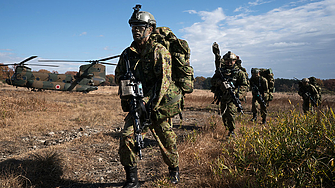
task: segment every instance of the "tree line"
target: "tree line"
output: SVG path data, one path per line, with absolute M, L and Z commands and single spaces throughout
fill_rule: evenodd
M 276 78 L 275 81 L 275 92 L 297 92 L 298 90 L 298 82 L 301 80 L 293 79 Z M 322 93 L 328 93 L 335 94 L 335 79 L 330 79 L 322 80 L 317 78 L 317 83 L 322 89 Z M 209 90 L 211 87 L 211 77 L 206 78 L 202 76 L 197 76 L 195 79 L 194 84 L 194 88 L 197 89 L 202 89 Z M 6 78 L 10 78 L 13 74 L 14 73 L 13 69 L 12 69 L 7 66 L 0 66 L 0 80 L 4 81 Z M 108 74 L 110 75 L 106 75 L 106 81 L 101 85 L 110 86 L 116 86 L 115 80 L 115 76 L 112 74 Z M 59 72 L 55 71 L 50 72 L 50 71 L 43 69 L 41 69 L 37 71 L 32 71 L 35 72 L 54 73 L 59 74 L 57 73 Z M 78 71 L 68 71 L 64 74 L 67 74 L 76 75 Z

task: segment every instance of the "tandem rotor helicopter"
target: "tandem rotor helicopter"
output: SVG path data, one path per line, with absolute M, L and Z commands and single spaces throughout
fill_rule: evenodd
M 97 60 L 82 61 L 64 60 L 37 60 L 40 62 L 84 62 L 89 64 L 80 65 L 79 71 L 76 75 L 66 74 L 47 73 L 37 72 L 32 72 L 30 68 L 25 65 L 29 65 L 46 66 L 59 67 L 54 65 L 32 64 L 25 64 L 29 61 L 37 57 L 38 56 L 32 56 L 24 60 L 19 63 L 9 64 L 0 64 L 0 66 L 4 66 L 13 65 L 15 69 L 14 73 L 11 78 L 6 79 L 6 83 L 18 87 L 25 87 L 34 91 L 52 90 L 65 91 L 74 91 L 86 93 L 98 89 L 97 85 L 98 86 L 106 81 L 106 72 L 104 64 L 111 65 L 115 65 L 117 64 L 104 62 L 105 61 L 120 57 L 120 54 L 115 56 L 109 57 Z

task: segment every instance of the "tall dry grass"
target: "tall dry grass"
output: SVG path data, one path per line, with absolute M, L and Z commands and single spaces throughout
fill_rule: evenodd
M 116 87 L 102 87 L 98 90 L 87 94 L 49 91 L 43 92 L 34 92 L 8 87 L 10 88 L 1 88 L 0 123 L 1 130 L 0 135 L 0 169 L 0 187 L 81 187 L 120 187 L 125 175 L 117 155 L 119 135 L 113 129 L 122 127 L 125 114 L 121 109 Z M 274 141 L 276 136 L 266 132 L 262 126 L 257 123 L 251 123 L 251 94 L 247 95 L 247 102 L 242 103 L 245 110 L 245 115 L 237 117 L 237 123 L 238 137 L 234 140 L 226 137 L 227 133 L 217 112 L 218 106 L 211 104 L 214 95 L 209 91 L 197 90 L 193 93 L 186 95 L 186 119 L 191 117 L 192 120 L 185 120 L 184 124 L 191 122 L 187 130 L 182 127 L 175 130 L 180 136 L 178 147 L 180 158 L 181 181 L 178 187 L 255 187 L 268 185 L 258 179 L 267 173 L 260 170 L 260 160 L 245 164 L 240 158 L 259 159 L 254 152 L 261 152 L 252 149 L 258 139 L 272 137 Z M 296 125 L 305 124 L 301 107 L 301 98 L 296 94 L 287 94 L 275 93 L 275 98 L 269 105 L 269 123 L 267 130 L 273 126 L 279 130 L 290 130 L 291 123 L 286 123 L 285 116 Z M 78 133 L 81 129 L 98 131 L 93 134 L 76 138 L 70 142 L 48 146 L 38 143 L 35 137 L 48 138 L 50 132 L 58 133 L 65 132 Z M 167 181 L 167 171 L 158 169 L 153 174 L 147 175 L 143 187 L 175 187 Z M 155 146 L 151 146 L 144 151 L 152 156 L 148 162 L 140 165 L 144 168 L 153 167 L 161 167 L 163 163 L 158 150 L 157 153 L 152 152 Z M 335 96 L 326 95 L 322 97 L 328 102 L 320 108 L 327 111 L 335 106 Z M 310 123 L 316 120 L 325 124 L 327 119 L 332 123 L 331 116 L 326 115 L 306 117 Z M 300 138 L 293 134 L 293 130 L 285 134 L 278 130 L 277 137 L 280 141 L 282 136 Z M 261 130 L 264 136 L 256 136 Z M 300 149 L 292 144 L 289 148 Z M 276 184 L 276 181 L 272 181 L 274 186 L 284 184 Z M 329 166 L 330 170 L 333 164 L 330 160 Z M 316 150 L 322 153 L 327 150 Z M 335 140 L 331 135 L 327 135 L 331 139 Z M 248 147 L 240 147 L 243 143 Z M 272 147 L 268 147 L 269 151 L 273 151 Z M 317 164 L 317 160 L 310 164 Z M 319 136 L 326 135 L 322 132 Z M 301 128 L 299 132 L 305 132 Z M 25 141 L 28 137 L 31 141 Z M 261 151 L 266 151 L 263 147 Z M 317 169 L 317 165 L 312 167 Z

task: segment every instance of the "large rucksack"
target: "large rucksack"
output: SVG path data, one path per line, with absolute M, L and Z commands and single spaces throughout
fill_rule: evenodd
M 190 64 L 190 49 L 186 40 L 178 39 L 171 30 L 170 28 L 166 27 L 157 27 L 155 32 L 151 35 L 151 39 L 161 44 L 166 47 L 169 51 L 172 57 L 172 79 L 175 83 L 183 92 L 183 94 L 188 93 L 192 93 L 194 85 L 194 73 L 193 68 Z
M 317 104 L 321 104 L 322 97 L 321 96 L 321 89 L 322 91 L 321 87 L 317 84 L 317 79 L 313 76 L 308 78 L 310 82 L 310 84 L 314 86 L 315 87 L 317 91 L 317 95 L 316 100 Z
M 266 68 L 262 68 L 258 69 L 260 70 L 260 75 L 263 77 L 267 79 L 268 83 L 269 95 L 269 99 L 267 100 L 272 101 L 273 97 L 273 92 L 275 91 L 274 84 L 275 83 L 274 76 L 273 72 L 271 68 L 265 69 Z

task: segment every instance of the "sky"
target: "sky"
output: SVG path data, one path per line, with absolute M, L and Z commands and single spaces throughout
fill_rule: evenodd
M 298 79 L 313 76 L 322 79 L 335 79 L 335 0 L 238 0 L 234 1 L 220 0 L 195 1 L 189 0 L 171 0 L 167 1 L 131 0 L 59 0 L 55 1 L 47 0 L 0 0 L 0 63 L 17 63 L 33 55 L 37 55 L 39 57 L 27 63 L 41 63 L 38 59 L 67 60 L 95 60 L 120 54 L 133 41 L 128 21 L 136 4 L 142 4 L 142 10 L 150 12 L 155 18 L 158 26 L 166 26 L 172 29 L 177 37 L 187 40 L 191 50 L 191 64 L 194 69 L 195 76 L 212 77 L 215 70 L 214 57 L 211 47 L 214 41 L 220 45 L 221 56 L 230 51 L 241 57 L 243 65 L 251 76 L 251 68 L 272 68 L 275 78 Z M 33 70 L 46 69 L 50 71 L 54 70 L 60 73 L 68 71 L 78 71 L 80 63 L 61 63 L 51 63 L 59 68 L 30 66 Z M 115 66 L 107 65 L 107 74 L 114 74 Z M 117 63 L 118 59 L 112 59 L 109 63 Z

